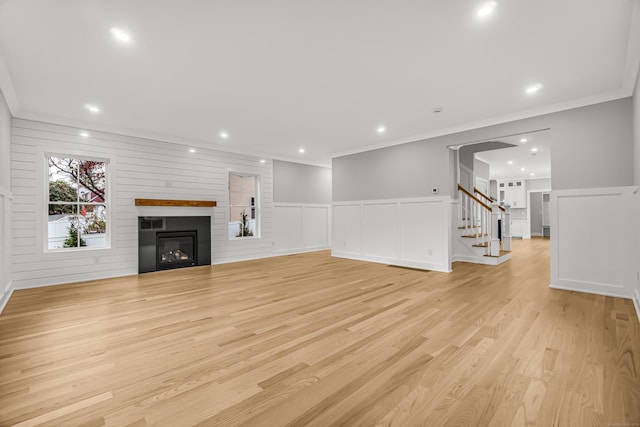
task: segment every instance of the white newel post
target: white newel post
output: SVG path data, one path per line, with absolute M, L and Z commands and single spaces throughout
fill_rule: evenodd
M 499 212 L 500 212 L 498 203 L 494 202 L 495 203 L 491 203 L 491 230 L 490 251 L 490 255 L 495 257 L 499 256 L 500 252 L 500 242 L 498 234 L 498 226 Z
M 504 208 L 505 208 L 503 224 L 502 240 L 503 246 L 504 251 L 511 251 L 512 243 L 511 239 L 510 224 L 510 205 L 505 205 Z

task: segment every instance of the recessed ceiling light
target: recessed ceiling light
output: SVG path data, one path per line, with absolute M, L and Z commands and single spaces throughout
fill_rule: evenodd
M 129 43 L 131 40 L 130 35 L 121 29 L 113 27 L 110 31 L 116 40 L 122 43 Z
M 490 1 L 485 3 L 477 10 L 477 15 L 478 17 L 483 18 L 491 14 L 494 10 L 497 5 L 498 4 L 494 1 Z
M 511 165 L 513 164 L 513 160 L 512 162 L 511 160 L 507 162 L 510 166 Z
M 535 153 L 536 152 L 538 151 L 538 148 L 534 147 L 532 149 L 531 147 L 531 152 Z
M 227 133 L 223 131 L 224 132 L 220 132 L 220 134 L 219 134 L 221 138 L 226 139 L 229 137 L 228 133 Z
M 303 148 L 299 148 L 298 152 L 301 154 L 303 154 L 305 151 L 305 149 Z
M 89 137 L 89 133 L 87 132 L 81 132 L 80 135 L 81 136 L 86 138 Z
M 197 151 L 193 148 L 192 148 L 190 149 L 189 150 L 190 153 L 194 153 Z
M 528 140 L 527 138 L 523 138 L 519 141 L 522 143 L 526 143 Z
M 538 83 L 527 87 L 525 91 L 527 94 L 531 95 L 535 94 L 539 91 L 544 87 L 541 83 Z
M 525 168 L 524 167 L 519 170 L 521 171 L 525 171 Z
M 377 129 L 377 132 L 381 134 L 385 132 L 386 130 L 387 129 L 383 126 L 379 126 Z
M 535 173 L 530 173 L 530 176 L 535 176 Z
M 85 108 L 92 113 L 95 114 L 99 113 L 100 111 L 99 107 L 96 106 L 91 104 L 85 104 Z
M 261 159 L 260 162 L 261 163 L 263 164 L 267 161 L 265 159 Z

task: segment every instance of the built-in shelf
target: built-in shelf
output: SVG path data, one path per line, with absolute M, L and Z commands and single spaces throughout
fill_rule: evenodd
M 135 206 L 176 206 L 199 207 L 215 207 L 217 202 L 213 201 L 186 200 L 175 200 L 153 199 L 135 199 Z

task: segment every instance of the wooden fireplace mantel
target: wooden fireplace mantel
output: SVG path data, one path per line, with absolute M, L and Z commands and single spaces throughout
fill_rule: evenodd
M 176 200 L 154 199 L 135 199 L 135 206 L 176 206 L 199 207 L 214 207 L 217 205 L 216 201 L 188 200 Z

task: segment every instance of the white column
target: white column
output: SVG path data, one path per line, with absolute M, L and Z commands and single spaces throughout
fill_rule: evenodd
M 511 251 L 512 245 L 510 229 L 510 205 L 505 205 L 504 207 L 505 209 L 503 223 L 502 241 L 503 245 L 503 249 L 506 251 Z
M 500 216 L 499 213 L 499 203 L 495 202 L 491 204 L 492 211 L 491 214 L 491 227 L 490 254 L 492 256 L 499 256 L 500 252 L 500 242 L 498 234 L 498 220 Z

